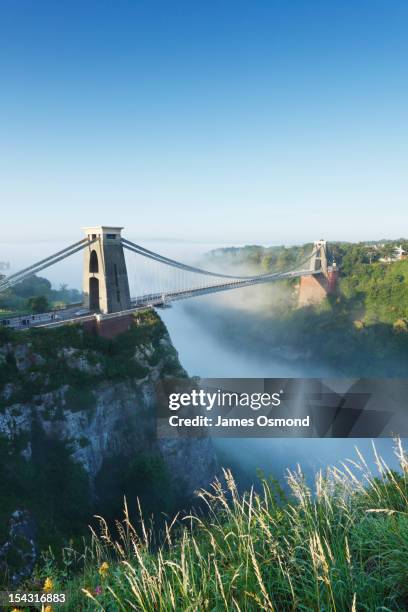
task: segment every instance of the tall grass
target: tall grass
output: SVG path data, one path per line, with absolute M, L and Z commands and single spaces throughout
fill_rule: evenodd
M 84 567 L 80 576 L 65 581 L 54 567 L 48 566 L 46 572 L 52 575 L 55 586 L 69 591 L 69 610 L 212 611 L 216 610 L 319 611 L 395 611 L 408 609 L 408 460 L 398 439 L 395 448 L 402 471 L 393 473 L 376 454 L 377 476 L 371 473 L 363 457 L 358 453 L 358 460 L 344 462 L 340 467 L 317 473 L 313 489 L 308 486 L 300 469 L 287 475 L 290 492 L 286 501 L 282 501 L 271 482 L 263 478 L 260 492 L 250 491 L 240 495 L 230 470 L 224 470 L 222 478 L 214 483 L 210 491 L 199 491 L 199 495 L 209 511 L 175 520 L 166 527 L 164 542 L 159 548 L 152 545 L 152 533 L 140 513 L 140 524 L 137 529 L 130 522 L 126 503 L 124 520 L 117 525 L 117 537 L 113 537 L 104 520 L 100 518 L 100 531 L 92 533 L 92 545 L 83 553 Z

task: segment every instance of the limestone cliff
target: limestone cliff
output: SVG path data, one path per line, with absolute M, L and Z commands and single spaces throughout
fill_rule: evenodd
M 163 461 L 170 484 L 184 497 L 191 495 L 196 489 L 207 486 L 213 480 L 216 470 L 215 456 L 209 437 L 190 439 L 157 439 L 156 434 L 156 383 L 167 376 L 186 377 L 164 324 L 154 312 L 147 311 L 136 316 L 131 329 L 113 340 L 108 340 L 86 332 L 79 327 L 69 327 L 51 331 L 37 329 L 19 333 L 2 331 L 0 338 L 0 450 L 3 454 L 0 475 L 13 488 L 12 472 L 22 472 L 24 476 L 17 476 L 16 490 L 11 492 L 12 503 L 0 486 L 0 518 L 5 519 L 7 513 L 31 511 L 41 513 L 41 505 L 32 501 L 36 495 L 26 495 L 25 464 L 33 471 L 33 481 L 50 469 L 50 462 L 56 461 L 66 465 L 59 477 L 61 491 L 55 490 L 54 496 L 62 495 L 70 469 L 80 468 L 88 480 L 90 497 L 97 496 L 95 484 L 108 463 L 118 459 L 125 465 L 142 456 L 159 456 Z M 51 453 L 54 444 L 62 444 L 66 452 L 61 455 Z M 2 541 L 8 536 L 0 530 L 0 558 Z M 54 504 L 52 490 L 47 493 L 50 505 Z M 52 471 L 46 481 L 52 483 Z

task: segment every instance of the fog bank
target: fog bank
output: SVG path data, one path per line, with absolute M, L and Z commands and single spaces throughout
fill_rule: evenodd
M 233 348 L 224 342 L 216 320 L 211 327 L 208 322 L 209 312 L 209 306 L 218 296 L 195 298 L 194 309 L 190 307 L 188 302 L 175 303 L 171 308 L 159 312 L 165 322 L 182 364 L 189 374 L 211 378 L 235 377 L 239 378 L 294 377 L 328 376 L 333 373 L 307 363 L 304 368 L 279 358 L 266 358 L 256 355 L 254 348 L 247 345 L 244 331 L 240 342 L 236 340 Z M 371 469 L 376 473 L 375 460 L 370 439 L 270 439 L 214 438 L 214 443 L 219 451 L 221 460 L 225 463 L 229 458 L 232 463 L 240 466 L 251 478 L 255 478 L 256 469 L 261 468 L 266 475 L 272 474 L 282 481 L 287 467 L 294 469 L 299 462 L 309 477 L 315 470 L 349 459 L 357 460 L 355 445 L 363 453 Z M 379 453 L 390 467 L 396 468 L 398 464 L 393 452 L 393 441 L 389 439 L 377 439 L 374 444 Z M 231 291 L 236 294 L 243 290 Z

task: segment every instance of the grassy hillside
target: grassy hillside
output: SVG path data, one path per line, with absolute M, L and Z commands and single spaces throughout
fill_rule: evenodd
M 408 461 L 399 443 L 396 449 L 400 461 L 402 473 L 393 473 L 378 458 L 379 478 L 369 474 L 362 456 L 359 464 L 345 464 L 342 470 L 332 468 L 325 475 L 317 474 L 313 492 L 308 488 L 300 472 L 289 476 L 290 493 L 287 499 L 273 482 L 263 479 L 263 492 L 259 495 L 252 492 L 239 496 L 231 472 L 225 471 L 225 483 L 216 482 L 212 491 L 199 493 L 208 508 L 208 515 L 193 515 L 168 528 L 165 543 L 159 548 L 151 540 L 145 523 L 134 528 L 126 517 L 119 526 L 116 538 L 110 534 L 102 519 L 100 535 L 93 534 L 92 546 L 80 557 L 66 550 L 66 566 L 59 571 L 50 556 L 36 578 L 40 581 L 51 580 L 55 592 L 66 590 L 70 599 L 65 610 L 144 610 L 149 611 L 192 610 L 266 610 L 278 612 L 307 610 L 366 611 L 406 611 L 408 604 Z

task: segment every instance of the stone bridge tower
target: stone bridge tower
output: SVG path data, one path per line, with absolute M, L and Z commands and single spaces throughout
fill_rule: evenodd
M 310 261 L 310 270 L 314 271 L 319 269 L 323 275 L 327 276 L 328 269 L 327 246 L 327 241 L 322 239 L 314 242 L 313 249 L 314 254 Z
M 130 309 L 130 295 L 127 271 L 121 238 L 122 227 L 97 226 L 84 228 L 87 238 L 96 241 L 84 250 L 83 273 L 83 282 L 84 306 L 92 311 L 99 312 L 103 314 L 118 312 Z
M 312 276 L 302 276 L 300 279 L 298 302 L 298 307 L 321 303 L 327 295 L 335 290 L 337 275 L 336 263 L 329 266 L 327 248 L 327 241 L 323 240 L 319 240 L 314 242 L 313 250 L 314 254 L 310 261 L 310 271 L 319 271 L 319 273 Z

